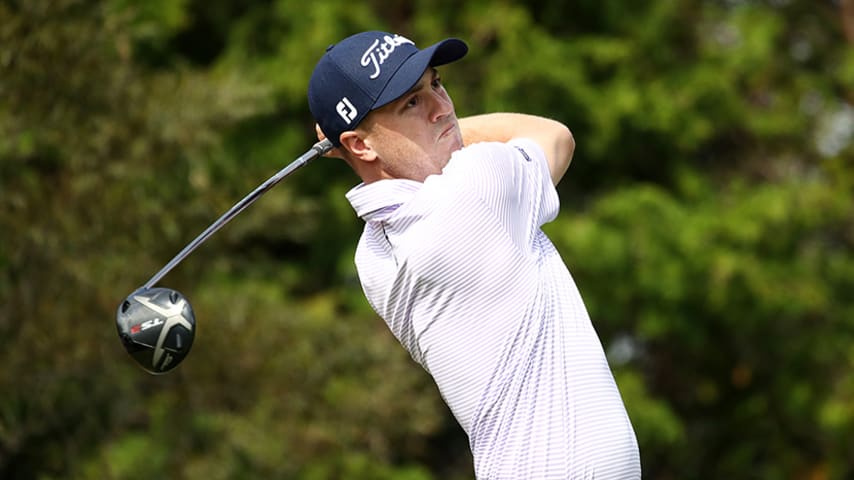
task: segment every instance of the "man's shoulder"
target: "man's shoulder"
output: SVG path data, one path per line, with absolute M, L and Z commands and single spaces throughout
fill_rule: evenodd
M 514 182 L 518 175 L 527 176 L 532 172 L 540 172 L 546 164 L 545 155 L 539 145 L 533 141 L 525 138 L 518 138 L 505 142 L 480 142 L 469 145 L 453 154 L 448 164 L 443 171 L 443 175 L 456 176 L 462 181 L 467 183 L 483 181 L 489 183 L 498 183 Z
M 505 142 L 481 142 L 473 143 L 454 153 L 452 160 L 456 157 L 470 158 L 468 157 L 508 159 L 515 160 L 521 158 L 527 161 L 531 161 L 538 157 L 545 157 L 542 149 L 536 142 L 530 139 L 522 137 L 518 137 Z

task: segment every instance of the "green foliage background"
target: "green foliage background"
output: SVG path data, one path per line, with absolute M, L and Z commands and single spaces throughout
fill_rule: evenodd
M 425 44 L 456 35 L 470 43 L 470 56 L 442 71 L 460 116 L 491 111 L 520 111 L 558 118 L 571 126 L 578 144 L 574 162 L 560 187 L 562 214 L 547 227 L 581 289 L 611 361 L 640 443 L 645 478 L 854 479 L 854 206 L 854 53 L 844 31 L 846 0 L 496 0 L 393 0 L 296 2 L 288 0 L 3 0 L 0 8 L 0 478 L 21 479 L 473 479 L 467 441 L 427 376 L 410 360 L 362 298 L 351 260 L 361 225 L 342 195 L 358 180 L 341 161 L 320 160 L 277 187 L 199 249 L 161 283 L 188 295 L 200 320 L 193 353 L 173 374 L 152 377 L 139 370 L 124 352 L 114 331 L 114 308 L 208 224 L 315 140 L 304 95 L 309 74 L 326 45 L 364 28 L 396 31 Z

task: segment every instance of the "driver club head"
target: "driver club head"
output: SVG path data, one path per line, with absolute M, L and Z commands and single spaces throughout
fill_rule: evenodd
M 142 288 L 129 295 L 118 307 L 116 318 L 118 334 L 125 348 L 131 356 L 143 369 L 152 374 L 163 374 L 175 368 L 188 354 L 193 342 L 195 330 L 195 317 L 189 301 L 178 291 L 166 288 Z

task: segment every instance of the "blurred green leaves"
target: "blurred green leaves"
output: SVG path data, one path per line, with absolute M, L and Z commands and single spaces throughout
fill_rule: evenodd
M 769 455 L 775 447 L 758 440 L 764 431 L 782 445 L 802 445 L 807 438 L 820 442 L 820 455 L 832 458 L 847 456 L 847 448 L 834 442 L 836 428 L 854 428 L 854 416 L 840 405 L 850 402 L 847 375 L 852 367 L 849 345 L 854 341 L 851 292 L 853 270 L 854 197 L 833 177 L 820 176 L 771 185 L 746 185 L 738 181 L 701 197 L 686 197 L 651 186 L 638 186 L 616 191 L 596 202 L 584 215 L 548 227 L 583 291 L 591 313 L 606 338 L 628 336 L 630 361 L 619 378 L 628 406 L 646 406 L 632 418 L 645 423 L 650 415 L 676 415 L 668 421 L 659 420 L 649 427 L 637 426 L 642 444 L 661 440 L 643 439 L 662 428 L 672 436 L 684 420 L 703 412 L 717 427 L 696 432 L 687 426 L 687 442 L 668 446 L 676 472 L 686 475 L 699 463 L 715 477 L 734 475 L 742 468 L 741 454 L 753 458 Z M 636 371 L 646 372 L 647 388 L 668 398 L 668 405 L 650 405 L 634 383 Z M 704 461 L 691 458 L 692 437 L 716 454 Z M 733 433 L 746 429 L 750 440 L 731 445 Z M 810 454 L 806 454 L 796 468 L 806 468 Z M 825 432 L 822 421 L 836 426 Z
M 116 338 L 112 321 L 117 304 L 231 205 L 311 145 L 315 134 L 304 96 L 309 74 L 327 45 L 363 29 L 391 29 L 426 45 L 450 35 L 464 38 L 471 48 L 468 57 L 441 72 L 461 116 L 497 109 L 555 116 L 572 127 L 578 146 L 572 166 L 560 186 L 562 215 L 546 227 L 577 281 L 612 364 L 640 442 L 645 478 L 741 478 L 849 478 L 854 411 L 854 299 L 854 184 L 851 95 L 854 62 L 835 1 L 698 1 L 390 1 L 350 2 L 234 1 L 31 0 L 0 2 L 0 361 L 0 478 L 340 478 L 465 479 L 473 476 L 467 442 L 426 374 L 412 362 L 363 299 L 351 260 L 361 225 L 343 195 L 358 180 L 343 163 L 322 158 L 278 186 L 198 250 L 164 280 L 192 300 L 200 326 L 193 353 L 173 375 L 149 377 L 131 363 Z

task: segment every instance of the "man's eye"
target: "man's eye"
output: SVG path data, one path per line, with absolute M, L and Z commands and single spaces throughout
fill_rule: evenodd
M 409 107 L 413 107 L 417 105 L 418 103 L 418 98 L 417 96 L 413 96 L 406 102 L 406 106 Z
M 434 88 L 439 88 L 442 84 L 441 78 L 440 77 L 436 77 L 432 82 L 433 89 Z

